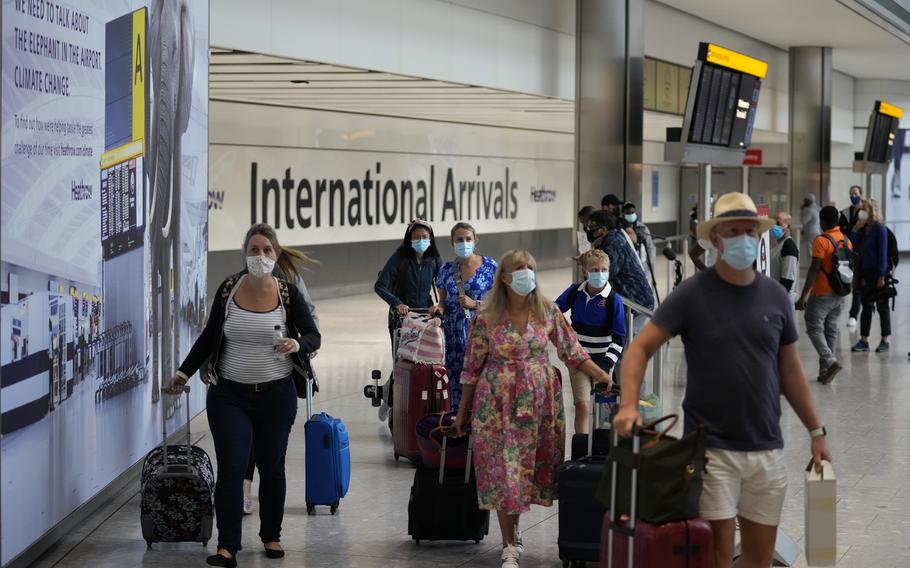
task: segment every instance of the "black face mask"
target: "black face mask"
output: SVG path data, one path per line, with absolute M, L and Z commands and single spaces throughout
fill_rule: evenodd
M 592 243 L 599 238 L 597 235 L 601 228 L 595 228 L 591 229 L 586 229 L 585 232 L 589 243 Z

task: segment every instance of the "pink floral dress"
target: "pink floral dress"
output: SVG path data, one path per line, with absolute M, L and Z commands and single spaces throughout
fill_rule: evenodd
M 472 433 L 474 437 L 478 500 L 481 508 L 504 511 L 508 514 L 519 514 L 529 510 L 531 504 L 550 506 L 557 497 L 557 467 L 564 461 L 565 419 L 559 374 L 549 362 L 547 350 L 548 340 L 556 346 L 559 357 L 573 370 L 590 357 L 578 343 L 575 334 L 557 306 L 552 304 L 544 322 L 538 321 L 532 315 L 523 335 L 505 318 L 498 323 L 488 322 L 484 314 L 478 314 L 472 326 L 466 352 L 462 384 L 476 384 L 473 406 Z

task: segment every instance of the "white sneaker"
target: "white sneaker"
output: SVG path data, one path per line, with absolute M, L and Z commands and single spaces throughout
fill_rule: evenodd
M 519 559 L 520 553 L 517 547 L 509 545 L 503 548 L 501 558 L 502 561 L 501 568 L 519 568 Z
M 849 317 L 847 324 L 847 327 L 851 328 L 855 328 L 857 325 L 857 319 L 853 317 Z
M 514 546 L 518 551 L 520 555 L 524 552 L 524 548 L 521 535 L 521 531 L 516 528 L 515 533 L 515 542 Z

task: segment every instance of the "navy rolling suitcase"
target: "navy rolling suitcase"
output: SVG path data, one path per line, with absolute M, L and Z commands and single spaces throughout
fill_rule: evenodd
M 212 535 L 215 479 L 211 460 L 205 450 L 192 445 L 190 432 L 189 385 L 186 389 L 187 436 L 185 445 L 167 446 L 166 418 L 162 399 L 163 433 L 163 444 L 148 453 L 142 467 L 140 518 L 142 534 L 150 549 L 154 542 L 200 542 L 205 546 Z
M 439 468 L 419 466 L 416 470 L 408 507 L 408 532 L 419 546 L 421 541 L 448 540 L 473 541 L 478 544 L 489 531 L 489 511 L 480 509 L 478 503 L 476 481 L 471 464 L 473 448 L 473 439 L 469 437 L 466 467 L 462 470 L 456 469 L 446 470 L 446 450 L 448 437 L 443 437 Z
M 609 450 L 609 430 L 601 429 L 601 407 L 612 408 L 617 402 L 615 395 L 602 393 L 597 388 L 593 394 L 593 405 L 591 435 L 577 434 L 573 437 L 573 455 L 578 451 L 579 440 L 587 446 L 583 456 L 564 463 L 559 476 L 559 489 L 558 540 L 559 556 L 565 566 L 582 565 L 586 562 L 597 562 L 600 557 L 601 527 L 607 509 L 595 496 L 606 465 L 606 456 Z M 605 449 L 598 443 L 606 439 L 608 444 Z
M 306 506 L 308 515 L 314 515 L 316 505 L 328 505 L 332 514 L 336 513 L 341 500 L 346 494 L 350 485 L 351 465 L 349 435 L 342 421 L 323 412 L 314 416 L 312 412 L 312 377 L 308 375 L 306 383 L 307 393 L 306 402 L 308 419 L 305 425 Z

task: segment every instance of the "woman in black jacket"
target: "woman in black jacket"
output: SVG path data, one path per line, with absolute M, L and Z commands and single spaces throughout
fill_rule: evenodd
M 190 376 L 204 366 L 203 380 L 211 385 L 207 394 L 207 414 L 218 462 L 215 499 L 218 534 L 218 553 L 206 559 L 210 566 L 237 567 L 236 554 L 241 548 L 241 535 L 243 480 L 253 446 L 261 476 L 259 496 L 261 527 L 260 534 L 268 558 L 280 558 L 285 556 L 279 541 L 286 493 L 285 458 L 289 435 L 297 413 L 297 394 L 293 377 L 305 367 L 304 357 L 320 348 L 320 335 L 297 287 L 271 275 L 275 265 L 286 252 L 281 249 L 274 230 L 269 225 L 259 224 L 249 230 L 244 240 L 247 270 L 224 281 L 219 288 L 205 329 L 170 382 L 167 392 L 179 394 Z
M 395 333 L 410 309 L 430 309 L 434 304 L 432 294 L 441 263 L 432 226 L 424 220 L 415 219 L 408 226 L 401 243 L 395 252 L 391 255 L 378 275 L 373 291 L 389 305 L 388 324 L 392 350 L 395 358 Z M 392 384 L 391 376 L 383 388 L 385 399 L 379 411 L 380 420 L 384 420 L 388 414 L 390 402 L 392 398 Z

